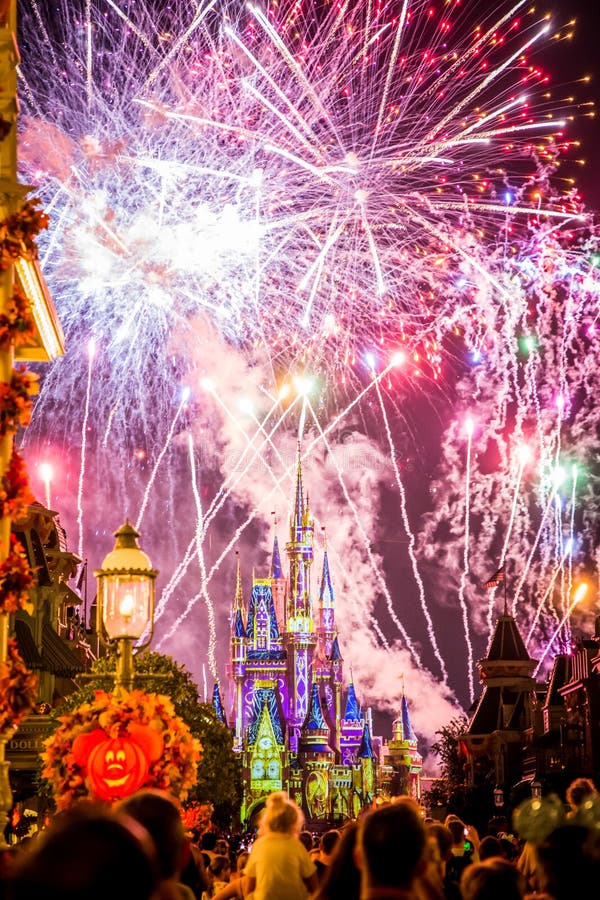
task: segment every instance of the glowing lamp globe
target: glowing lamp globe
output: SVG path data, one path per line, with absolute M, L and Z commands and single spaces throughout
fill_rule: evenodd
M 94 572 L 98 580 L 98 617 L 109 638 L 113 640 L 127 639 L 138 640 L 152 621 L 154 612 L 154 588 L 157 571 L 153 569 L 149 558 L 138 546 L 139 533 L 127 522 L 115 534 L 116 541 L 114 549 L 104 557 L 101 569 Z

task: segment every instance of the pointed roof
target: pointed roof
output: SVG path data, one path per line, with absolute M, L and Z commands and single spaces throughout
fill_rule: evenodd
M 365 722 L 360 744 L 357 755 L 357 759 L 368 758 L 373 759 L 375 755 L 374 753 L 370 731 L 367 720 Z
M 218 682 L 215 682 L 213 689 L 212 700 L 212 705 L 217 718 L 223 725 L 227 726 L 227 722 L 224 707 L 222 701 Z
M 297 454 L 296 488 L 294 506 L 292 520 L 292 530 L 301 529 L 303 525 L 304 509 L 303 487 L 302 478 L 301 455 L 301 445 L 298 441 Z
M 242 613 L 240 609 L 236 609 L 234 612 L 232 627 L 233 633 L 235 638 L 241 638 L 246 637 L 246 633 L 243 622 Z
M 409 714 L 408 706 L 405 694 L 402 695 L 400 714 L 393 724 L 393 728 L 395 739 L 408 742 L 417 742 L 417 737 L 412 727 Z
M 503 615 L 498 618 L 486 661 L 529 661 L 530 659 L 514 618 L 510 615 Z
M 333 662 L 337 662 L 342 660 L 341 653 L 339 646 L 338 636 L 336 634 L 332 641 L 331 650 L 330 660 Z
M 234 610 L 243 610 L 243 593 L 239 552 L 236 552 L 236 583 L 234 599 Z
M 322 605 L 330 607 L 333 606 L 334 600 L 334 594 L 331 579 L 328 561 L 327 545 L 325 545 L 323 560 L 323 568 L 319 594 L 319 600 Z
M 274 535 L 271 568 L 271 578 L 275 578 L 277 579 L 282 578 L 282 573 L 283 571 L 281 561 L 280 552 L 277 534 Z
M 359 706 L 352 680 L 349 685 L 344 715 L 344 720 L 359 722 L 361 718 Z
M 243 612 L 244 606 L 240 559 L 239 552 L 236 552 L 236 584 L 231 622 L 232 632 L 235 637 L 245 637 L 246 633 L 243 622 Z
M 248 742 L 250 746 L 255 743 L 263 714 L 268 716 L 276 742 L 280 745 L 284 745 L 284 730 L 283 725 L 284 719 L 281 711 L 277 694 L 274 688 L 257 688 L 254 693 L 253 703 L 248 731 Z
M 318 687 L 317 683 L 313 683 L 311 693 L 309 706 L 306 718 L 303 724 L 303 730 L 327 730 L 327 725 L 323 715 Z

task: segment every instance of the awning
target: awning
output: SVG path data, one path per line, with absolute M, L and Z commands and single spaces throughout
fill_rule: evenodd
M 55 631 L 47 621 L 43 626 L 42 635 L 42 654 L 43 668 L 57 676 L 70 678 L 85 670 L 85 665 Z
M 27 668 L 31 670 L 38 670 L 44 668 L 44 664 L 30 629 L 25 621 L 16 617 L 14 625 L 17 643 L 19 652 Z

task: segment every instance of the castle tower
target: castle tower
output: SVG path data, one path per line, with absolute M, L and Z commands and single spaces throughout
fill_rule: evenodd
M 217 718 L 223 725 L 227 726 L 227 721 L 224 707 L 223 705 L 218 682 L 215 682 L 212 695 L 212 706 L 215 712 Z
M 318 684 L 313 682 L 308 711 L 300 732 L 298 752 L 298 758 L 302 771 L 303 805 L 307 812 L 308 821 L 314 823 L 327 819 L 330 807 L 330 770 L 334 760 L 334 753 L 329 745 L 330 731 L 323 714 Z
M 351 679 L 348 689 L 344 714 L 340 726 L 340 739 L 341 761 L 342 765 L 355 765 L 364 727 L 364 721 L 360 709 L 352 680 Z
M 290 728 L 290 750 L 297 751 L 299 732 L 308 713 L 312 662 L 316 639 L 314 628 L 310 590 L 310 570 L 313 559 L 313 542 L 314 524 L 311 517 L 308 502 L 304 500 L 300 447 L 298 447 L 298 455 L 295 498 L 290 521 L 290 539 L 286 545 L 290 573 L 285 632 L 285 638 L 290 686 L 289 724 Z
M 362 802 L 362 808 L 368 807 L 374 799 L 376 790 L 375 775 L 376 764 L 369 722 L 365 721 L 359 747 L 357 754 L 357 761 L 360 767 L 358 773 L 360 777 L 360 790 L 358 793 Z
M 236 573 L 236 584 L 231 619 L 230 650 L 230 660 L 228 668 L 228 673 L 233 694 L 231 706 L 233 713 L 234 749 L 240 750 L 242 745 L 243 727 L 243 708 L 242 687 L 245 670 L 246 642 L 246 632 L 244 624 L 244 604 L 241 573 L 241 568 L 239 554 L 237 554 Z
M 276 617 L 281 629 L 285 631 L 286 623 L 286 581 L 282 565 L 278 539 L 276 531 L 275 531 L 273 544 L 270 577 L 275 609 Z M 275 520 L 275 529 L 277 528 L 277 520 Z
M 399 714 L 392 724 L 392 738 L 385 747 L 384 754 L 384 764 L 394 771 L 387 787 L 390 796 L 407 793 L 417 801 L 420 797 L 420 775 L 423 764 L 422 756 L 418 751 L 417 738 L 411 724 L 406 696 L 403 692 L 401 701 Z

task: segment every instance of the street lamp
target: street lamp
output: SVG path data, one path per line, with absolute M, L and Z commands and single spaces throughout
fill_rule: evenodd
M 542 785 L 538 780 L 534 780 L 531 784 L 531 793 L 532 799 L 538 799 L 538 800 L 542 798 Z
M 496 807 L 502 807 L 504 804 L 504 792 L 501 787 L 497 786 L 493 791 L 494 803 Z
M 98 580 L 98 598 L 97 602 L 98 632 L 104 629 L 109 639 L 118 642 L 117 665 L 115 688 L 116 692 L 132 690 L 134 673 L 133 658 L 133 642 L 140 639 L 149 626 L 149 637 L 142 646 L 148 646 L 152 638 L 154 609 L 154 584 L 158 572 L 154 570 L 148 557 L 138 546 L 139 533 L 127 521 L 115 534 L 116 541 L 114 549 L 104 557 L 101 568 L 93 573 Z

